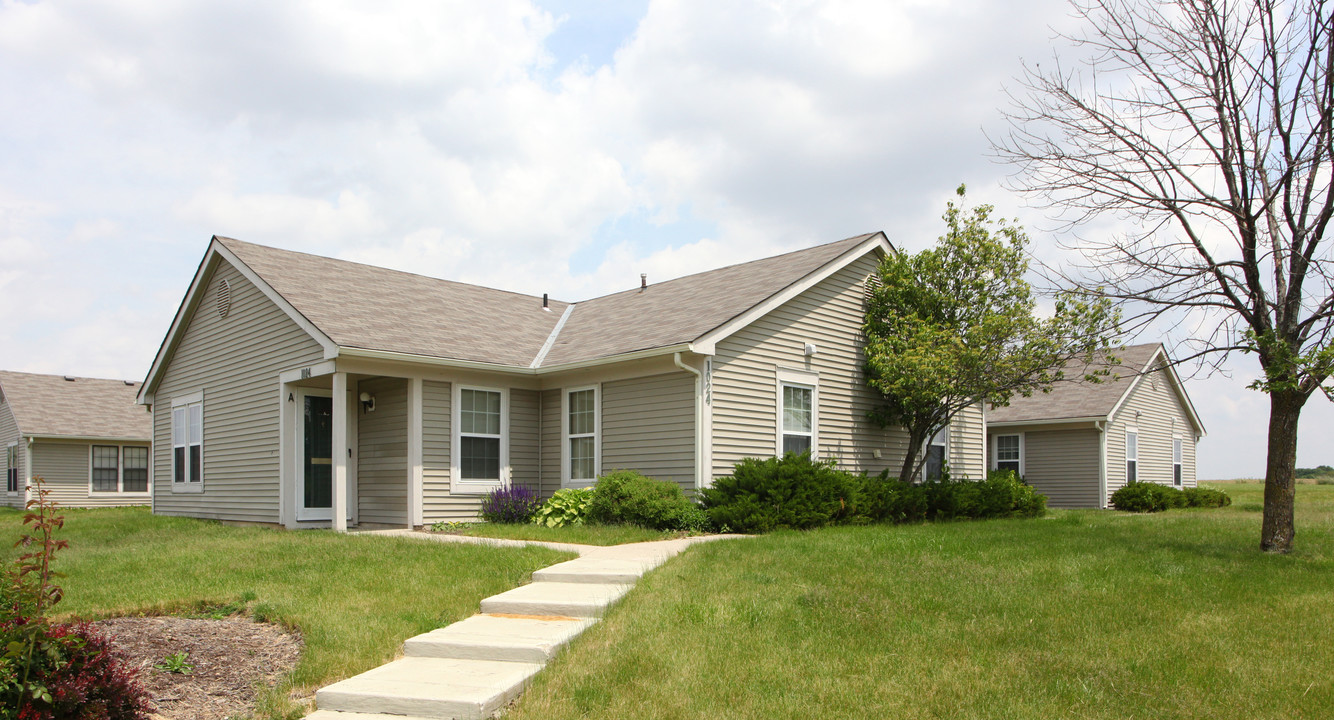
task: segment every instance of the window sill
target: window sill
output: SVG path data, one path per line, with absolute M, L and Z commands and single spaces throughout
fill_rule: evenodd
M 145 498 L 151 497 L 151 492 L 130 492 L 108 491 L 89 491 L 89 497 L 106 498 L 118 497 Z
M 471 481 L 467 482 L 459 481 L 451 485 L 450 492 L 451 495 L 485 495 L 504 486 L 501 481 Z
M 176 483 L 172 482 L 171 493 L 190 494 L 203 494 L 204 490 L 202 483 Z

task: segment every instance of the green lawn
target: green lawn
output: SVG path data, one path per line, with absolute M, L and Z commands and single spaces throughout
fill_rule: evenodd
M 144 508 L 64 511 L 67 521 L 62 536 L 71 546 L 58 556 L 57 569 L 68 575 L 61 582 L 67 593 L 57 612 L 89 619 L 135 614 L 179 613 L 204 604 L 225 604 L 251 598 L 251 611 L 299 629 L 306 647 L 288 685 L 301 693 L 374 667 L 393 657 L 405 639 L 477 613 L 479 600 L 527 582 L 532 571 L 574 556 L 543 548 L 497 548 L 485 546 L 444 544 L 398 538 L 224 526 L 213 522 L 153 516 Z M 12 543 L 21 531 L 21 512 L 0 508 L 0 558 L 13 557 Z M 268 705 L 282 705 L 276 695 L 265 699 Z
M 1287 557 L 1258 552 L 1261 486 L 1227 484 L 1235 506 L 1220 510 L 1178 510 L 1154 516 L 1100 511 L 1055 511 L 1047 519 L 845 528 L 703 544 L 644 578 L 628 598 L 539 675 L 509 720 L 585 718 L 1238 718 L 1328 718 L 1334 711 L 1334 486 L 1299 485 L 1297 550 Z
M 474 523 L 460 526 L 450 531 L 462 535 L 480 537 L 580 544 L 604 546 L 671 539 L 686 536 L 686 533 L 657 531 L 634 526 L 616 525 L 583 525 L 554 528 L 531 524 Z

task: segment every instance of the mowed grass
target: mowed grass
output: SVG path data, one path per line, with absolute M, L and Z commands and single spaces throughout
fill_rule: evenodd
M 628 597 L 540 674 L 508 718 L 515 720 L 582 718 L 1236 718 L 1328 718 L 1334 710 L 1334 486 L 1299 485 L 1297 550 L 1287 557 L 1258 552 L 1261 486 L 1227 484 L 1235 506 L 1220 510 L 1180 510 L 1150 516 L 1100 511 L 1055 511 L 1046 519 L 844 528 L 705 543 L 645 577 Z
M 684 537 L 686 533 L 657 531 L 635 526 L 619 525 L 584 525 L 553 528 L 542 525 L 527 524 L 475 523 L 449 531 L 461 535 L 492 538 L 567 543 L 604 546 L 663 540 Z
M 404 639 L 476 614 L 481 599 L 528 582 L 531 572 L 575 556 L 543 548 L 499 548 L 367 535 L 338 535 L 325 531 L 287 531 L 249 527 L 231 527 L 212 522 L 152 515 L 144 508 L 63 511 L 67 522 L 58 536 L 71 544 L 56 560 L 66 598 L 55 608 L 58 615 L 94 619 L 126 615 L 180 614 L 208 604 L 230 604 L 251 596 L 250 611 L 298 630 L 305 644 L 300 661 L 285 687 L 303 695 L 326 683 L 370 669 L 394 657 Z M 16 552 L 11 546 L 22 530 L 20 511 L 0 510 L 0 559 L 9 560 Z M 275 715 L 289 709 L 271 696 L 265 703 Z

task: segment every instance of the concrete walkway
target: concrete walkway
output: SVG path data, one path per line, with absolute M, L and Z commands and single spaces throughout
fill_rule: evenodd
M 565 644 L 597 622 L 609 606 L 627 593 L 641 576 L 693 544 L 736 536 L 706 536 L 605 547 L 478 538 L 394 530 L 375 533 L 416 537 L 427 540 L 511 546 L 533 544 L 580 553 L 580 557 L 534 572 L 531 583 L 482 600 L 480 614 L 405 641 L 403 658 L 318 690 L 316 697 L 318 710 L 306 720 L 419 720 L 425 718 L 480 720 L 490 717 L 523 691 L 530 680 Z

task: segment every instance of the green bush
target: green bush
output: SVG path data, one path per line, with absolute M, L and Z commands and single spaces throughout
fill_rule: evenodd
M 1132 512 L 1157 512 L 1173 508 L 1185 507 L 1187 501 L 1185 493 L 1175 488 L 1150 482 L 1132 482 L 1119 489 L 1112 495 L 1111 502 L 1115 509 Z
M 1216 508 L 1232 505 L 1232 499 L 1223 491 L 1210 488 L 1197 487 L 1184 489 L 1184 495 L 1187 507 L 1197 507 Z
M 593 489 L 589 520 L 593 523 L 634 525 L 656 530 L 698 530 L 701 523 L 701 516 L 696 505 L 687 498 L 676 483 L 649 478 L 633 470 L 616 470 L 599 477 Z
M 876 477 L 866 478 L 864 513 L 872 520 L 890 522 L 912 522 L 926 519 L 939 520 L 1020 517 L 1039 517 L 1046 513 L 1046 498 L 1030 486 L 1022 482 L 1013 471 L 994 471 L 983 481 L 945 479 L 918 484 L 903 483 L 887 471 Z
M 922 521 L 927 517 L 930 505 L 926 486 L 903 482 L 886 471 L 878 476 L 865 477 L 863 509 L 868 518 L 875 521 L 898 523 Z
M 835 468 L 832 462 L 813 461 L 809 453 L 788 453 L 781 458 L 746 458 L 736 464 L 732 475 L 716 479 L 712 487 L 701 491 L 703 505 L 714 525 L 740 532 L 766 532 L 781 528 L 807 529 L 866 517 L 859 511 L 865 479 Z
M 593 492 L 592 488 L 566 488 L 555 492 L 537 511 L 532 518 L 532 523 L 552 527 L 561 527 L 569 525 L 582 525 L 586 522 L 592 502 Z

